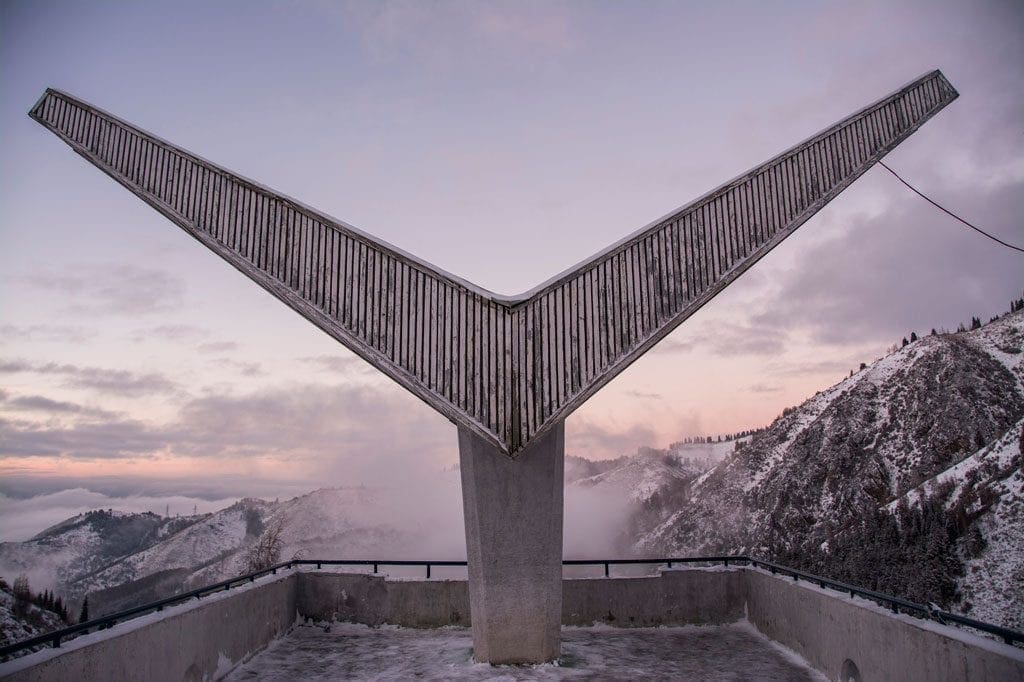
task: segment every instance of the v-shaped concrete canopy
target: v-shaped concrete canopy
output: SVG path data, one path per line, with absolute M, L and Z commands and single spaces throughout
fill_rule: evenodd
M 502 298 L 342 222 L 199 157 L 72 96 L 49 88 L 29 113 L 79 153 L 292 308 L 460 426 L 512 456 L 552 428 L 780 242 L 958 95 L 941 73 L 934 70 L 520 296 Z

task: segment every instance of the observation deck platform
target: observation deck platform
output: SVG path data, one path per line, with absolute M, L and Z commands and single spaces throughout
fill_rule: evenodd
M 390 679 L 505 680 L 644 679 L 796 681 L 823 681 L 827 679 L 794 653 L 762 635 L 747 621 L 726 625 L 647 628 L 621 628 L 608 626 L 562 627 L 562 654 L 557 664 L 522 666 L 493 666 L 472 661 L 472 633 L 466 628 L 421 629 L 385 627 L 375 628 L 357 624 L 300 625 L 224 678 L 228 682 L 265 682 Z
M 297 559 L 252 575 L 242 576 L 0 649 L 0 656 L 15 656 L 34 647 L 47 647 L 0 663 L 0 679 L 11 682 L 148 680 L 435 679 L 571 679 L 870 680 L 939 681 L 1024 679 L 1024 634 L 835 582 L 748 557 L 715 558 L 566 562 L 565 575 L 590 571 L 590 577 L 566 577 L 562 584 L 562 647 L 558 665 L 498 666 L 473 663 L 468 582 L 453 578 L 465 562 L 335 562 Z M 394 570 L 409 577 L 390 577 L 380 572 Z M 417 566 L 427 574 L 409 575 Z

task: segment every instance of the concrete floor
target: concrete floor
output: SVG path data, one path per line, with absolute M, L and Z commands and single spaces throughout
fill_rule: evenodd
M 604 626 L 562 629 L 562 656 L 558 665 L 518 666 L 493 666 L 471 662 L 471 631 L 461 628 L 422 630 L 388 627 L 376 628 L 347 624 L 333 624 L 327 632 L 324 625 L 297 626 L 290 634 L 278 640 L 225 678 L 232 681 L 336 680 L 343 679 L 375 680 L 408 679 L 510 680 L 605 679 L 739 680 L 821 680 L 825 679 L 790 651 L 768 640 L 746 622 L 726 626 L 645 628 L 624 629 Z

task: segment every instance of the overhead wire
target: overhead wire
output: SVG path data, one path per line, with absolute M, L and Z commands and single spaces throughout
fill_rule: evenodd
M 1009 243 L 985 231 L 969 222 L 953 212 L 947 209 L 920 191 L 883 162 L 879 161 L 878 163 L 908 188 L 922 198 L 937 208 L 944 212 L 971 229 L 1008 248 L 1024 253 L 1024 248 Z

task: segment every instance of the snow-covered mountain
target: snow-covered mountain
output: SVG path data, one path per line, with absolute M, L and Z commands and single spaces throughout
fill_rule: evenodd
M 202 516 L 178 518 L 164 518 L 151 513 L 128 513 L 111 510 L 94 510 L 68 519 L 46 529 L 25 542 L 0 542 L 0 575 L 11 580 L 22 574 L 26 575 L 33 586 L 43 587 L 68 586 L 93 573 L 101 572 L 120 562 L 123 558 L 142 551 L 206 518 Z
M 678 457 L 672 452 L 649 449 L 643 449 L 636 456 L 624 457 L 607 462 L 603 468 L 594 474 L 577 477 L 568 482 L 575 487 L 614 492 L 631 502 L 643 503 L 667 489 L 693 481 L 707 468 L 692 460 Z
M 901 348 L 781 416 L 728 458 L 692 482 L 682 494 L 658 500 L 658 510 L 649 510 L 635 546 L 639 554 L 709 554 L 738 551 L 768 557 L 869 587 L 956 608 L 1015 628 L 1024 625 L 1024 501 L 1022 490 L 1021 424 L 1024 410 L 1024 313 L 1014 312 L 973 331 L 928 336 Z
M 65 589 L 75 597 L 100 592 L 99 598 L 94 598 L 94 611 L 98 612 L 109 602 L 120 602 L 116 595 L 131 593 L 134 598 L 138 592 L 165 592 L 166 582 L 190 585 L 194 582 L 193 575 L 236 555 L 247 547 L 263 531 L 265 518 L 271 514 L 275 504 L 253 499 L 244 499 L 224 509 L 198 518 L 176 532 L 168 533 L 157 542 L 121 557 L 98 570 L 83 572 L 64 582 Z M 104 595 L 102 591 L 124 585 L 130 586 Z M 142 584 L 136 584 L 146 578 L 151 579 Z
M 25 574 L 33 586 L 52 588 L 75 606 L 88 594 L 94 616 L 243 573 L 247 567 L 245 554 L 270 525 L 281 528 L 281 561 L 295 556 L 363 558 L 387 554 L 407 540 L 416 523 L 400 531 L 382 520 L 381 509 L 385 504 L 372 489 L 354 487 L 319 490 L 281 503 L 247 498 L 215 513 L 172 519 L 149 513 L 125 513 L 108 510 L 90 511 L 54 525 L 27 541 L 0 543 L 0 575 L 12 577 Z
M 941 503 L 946 513 L 965 526 L 960 554 L 964 569 L 958 580 L 958 606 L 980 620 L 999 623 L 1018 630 L 1024 630 L 1024 418 L 997 440 L 942 472 L 887 506 L 889 511 L 898 513 L 901 505 L 911 506 L 930 499 Z

